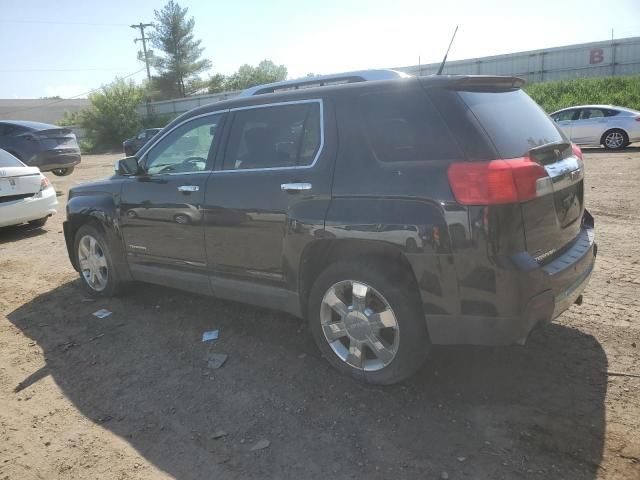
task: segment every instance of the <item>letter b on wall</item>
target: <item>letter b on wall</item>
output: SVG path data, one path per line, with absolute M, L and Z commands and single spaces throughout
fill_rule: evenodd
M 589 61 L 590 64 L 598 64 L 603 62 L 604 60 L 604 54 L 603 50 L 599 48 L 595 48 L 590 50 Z

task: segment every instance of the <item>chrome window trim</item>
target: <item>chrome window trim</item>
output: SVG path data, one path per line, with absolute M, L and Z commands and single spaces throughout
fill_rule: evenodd
M 149 147 L 142 157 L 138 161 L 139 165 L 142 160 L 148 156 L 151 151 L 155 148 L 155 146 L 167 136 L 178 128 L 188 123 L 205 117 L 210 116 L 221 114 L 229 113 L 230 109 L 225 109 L 212 112 L 209 112 L 188 118 L 179 123 L 156 139 L 154 141 Z M 214 170 L 203 170 L 205 171 L 191 172 L 181 172 L 161 174 L 148 174 L 149 176 L 166 175 L 179 175 L 199 173 L 210 173 Z
M 317 162 L 324 148 L 325 140 L 324 107 L 324 103 L 321 97 L 316 99 L 306 99 L 300 100 L 279 102 L 264 104 L 232 108 L 228 111 L 232 112 L 252 109 L 273 107 L 307 103 L 318 103 L 320 112 L 320 144 L 313 160 L 309 165 L 297 166 L 272 167 L 243 169 L 224 169 L 224 157 L 222 161 L 221 169 L 212 171 L 212 174 L 223 174 L 239 172 L 281 171 L 286 170 L 297 170 L 313 168 Z

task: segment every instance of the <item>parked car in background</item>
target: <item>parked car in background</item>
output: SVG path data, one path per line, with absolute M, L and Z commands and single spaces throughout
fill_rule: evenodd
M 129 281 L 144 281 L 285 311 L 306 318 L 321 353 L 336 369 L 371 383 L 388 384 L 402 380 L 420 368 L 432 344 L 504 345 L 524 342 L 534 328 L 548 323 L 580 299 L 595 264 L 594 218 L 585 210 L 583 155 L 523 90 L 519 78 L 484 76 L 433 76 L 339 83 L 326 80 L 326 86 L 308 87 L 306 79 L 286 84 L 286 90 L 275 94 L 272 87 L 257 88 L 252 94 L 200 107 L 177 118 L 134 156 L 118 160 L 114 177 L 70 188 L 64 232 L 69 256 L 88 294 L 107 297 L 126 290 Z M 198 221 L 178 221 L 175 214 L 194 210 L 203 217 Z
M 2 120 L 0 124 L 0 147 L 10 153 L 28 166 L 38 167 L 42 171 L 49 171 L 59 176 L 65 176 L 72 173 L 75 166 L 81 162 L 81 155 L 75 134 L 70 129 L 49 124 L 27 121 L 16 121 Z
M 551 118 L 558 124 L 567 136 L 575 143 L 579 145 L 603 145 L 606 149 L 616 150 L 624 148 L 631 143 L 640 141 L 640 111 L 608 105 L 585 105 L 562 109 L 551 114 Z
M 49 181 L 40 171 L 37 167 L 27 166 L 14 156 L 0 148 L 0 227 L 15 225 L 27 222 L 33 226 L 42 227 L 50 216 L 56 213 L 57 201 L 55 190 Z
M 159 128 L 152 128 L 150 129 L 146 129 L 142 131 L 134 137 L 127 139 L 123 142 L 123 151 L 126 156 L 132 156 L 136 154 L 141 147 L 163 129 Z

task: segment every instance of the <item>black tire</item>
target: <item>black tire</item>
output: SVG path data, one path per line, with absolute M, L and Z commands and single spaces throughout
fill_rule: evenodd
M 52 173 L 57 176 L 67 176 L 71 174 L 74 170 L 75 168 L 73 165 L 72 167 L 62 168 L 60 168 L 52 170 Z
M 34 220 L 28 222 L 29 225 L 34 227 L 39 228 L 43 227 L 46 223 L 49 217 L 47 216 L 42 218 Z
M 116 296 L 122 293 L 126 284 L 119 277 L 113 263 L 111 254 L 104 236 L 99 230 L 92 225 L 82 225 L 76 232 L 74 240 L 74 254 L 78 267 L 80 270 L 79 274 L 81 282 L 86 293 L 94 297 L 111 297 Z M 106 261 L 106 286 L 99 290 L 91 286 L 85 276 L 80 266 L 79 251 L 80 241 L 87 235 L 93 237 L 96 241 Z
M 326 268 L 314 282 L 309 299 L 307 315 L 313 337 L 323 355 L 334 368 L 359 380 L 374 384 L 387 385 L 399 382 L 414 374 L 425 361 L 431 346 L 421 304 L 415 283 L 411 281 L 409 275 L 401 269 L 394 271 L 387 266 L 383 268 L 377 268 L 375 263 L 364 260 L 361 262 L 335 263 Z M 346 280 L 352 280 L 364 283 L 382 295 L 394 313 L 397 322 L 399 335 L 398 347 L 394 357 L 386 366 L 374 371 L 358 369 L 348 364 L 335 353 L 325 336 L 321 322 L 321 311 L 323 298 L 331 287 Z
M 602 136 L 601 140 L 601 144 L 608 150 L 620 150 L 626 148 L 627 145 L 629 145 L 629 139 L 627 134 L 624 130 L 618 129 L 612 129 L 605 132 Z M 615 137 L 617 141 L 614 143 L 609 141 L 609 137 Z

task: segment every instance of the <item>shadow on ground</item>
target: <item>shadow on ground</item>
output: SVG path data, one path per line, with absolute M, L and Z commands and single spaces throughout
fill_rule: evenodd
M 47 233 L 47 227 L 37 227 L 27 224 L 23 224 L 15 226 L 0 227 L 0 245 L 6 243 L 17 241 L 27 238 L 35 237 Z
M 51 375 L 67 397 L 88 419 L 130 442 L 147 460 L 177 479 L 238 478 L 438 478 L 443 470 L 452 478 L 595 478 L 603 451 L 607 359 L 602 348 L 592 336 L 555 324 L 533 333 L 526 347 L 492 348 L 438 348 L 427 366 L 413 379 L 401 385 L 383 388 L 361 385 L 334 372 L 319 355 L 304 325 L 290 316 L 151 286 L 138 286 L 133 294 L 120 299 L 84 302 L 77 281 L 40 296 L 9 314 L 10 321 L 43 348 L 47 365 L 19 383 L 17 396 L 27 394 L 43 376 Z M 205 358 L 210 351 L 230 354 L 227 362 L 220 370 L 209 370 Z M 220 328 L 220 339 L 212 344 L 201 343 L 202 331 Z M 249 448 L 261 438 L 272 442 L 268 448 L 253 453 Z M 105 307 L 114 313 L 101 321 L 90 313 Z M 210 438 L 216 429 L 229 433 L 221 439 Z

